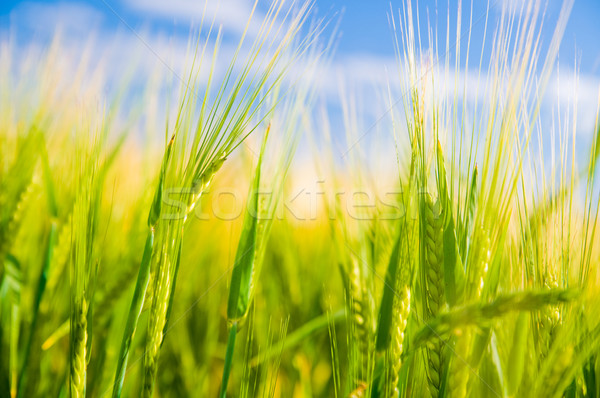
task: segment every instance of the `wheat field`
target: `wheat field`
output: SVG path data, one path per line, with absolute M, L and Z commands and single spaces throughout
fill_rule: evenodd
M 442 41 L 436 25 L 418 25 L 420 8 L 409 1 L 389 9 L 398 69 L 389 73 L 390 87 L 381 108 L 387 125 L 382 146 L 370 145 L 352 90 L 340 90 L 344 131 L 337 130 L 311 79 L 336 50 L 334 36 L 325 28 L 336 22 L 311 19 L 313 3 L 273 0 L 253 40 L 241 31 L 235 51 L 217 55 L 224 36 L 207 18 L 208 34 L 191 35 L 182 79 L 169 84 L 172 101 L 155 101 L 165 92 L 150 83 L 140 94 L 123 78 L 116 96 L 101 96 L 107 77 L 83 57 L 69 56 L 59 36 L 45 50 L 24 57 L 9 43 L 0 47 L 0 397 L 217 397 L 600 397 L 600 242 L 596 232 L 600 202 L 596 168 L 600 155 L 600 125 L 597 120 L 588 146 L 578 147 L 576 104 L 560 105 L 551 117 L 544 103 L 573 1 L 565 0 L 556 24 L 544 24 L 544 4 L 526 0 L 521 13 L 504 12 L 498 20 L 485 18 L 486 36 L 480 49 L 464 45 L 459 17 Z M 478 84 L 461 76 L 465 64 L 477 65 Z M 218 55 L 229 60 L 225 71 L 215 68 Z M 340 157 L 338 143 L 347 148 Z

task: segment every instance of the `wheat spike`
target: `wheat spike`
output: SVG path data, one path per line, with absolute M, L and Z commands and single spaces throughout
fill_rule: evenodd
M 536 328 L 538 336 L 539 361 L 540 365 L 548 355 L 556 335 L 556 331 L 559 325 L 560 315 L 558 308 L 553 306 L 553 307 L 546 309 L 540 311 Z
M 7 223 L 4 229 L 0 224 L 0 258 L 9 251 L 15 240 L 26 211 L 27 206 L 32 199 L 34 191 L 34 186 L 33 182 L 30 182 L 17 198 L 13 213 L 8 215 Z M 9 207 L 4 203 L 0 203 L 0 206 Z M 0 267 L 0 271 L 2 269 L 3 263 Z
M 156 272 L 155 268 L 151 264 L 151 268 L 149 276 L 148 285 L 146 290 L 144 298 L 143 311 L 148 310 L 152 305 L 154 301 L 155 289 L 155 272 Z M 152 264 L 156 265 L 156 261 Z
M 469 293 L 468 298 L 473 299 L 480 298 L 482 293 L 487 273 L 489 269 L 491 258 L 491 243 L 488 231 L 481 225 L 476 231 L 474 235 L 474 241 L 472 244 L 473 249 L 472 262 L 473 266 L 470 273 Z
M 163 248 L 163 259 L 159 265 L 152 303 L 148 323 L 148 332 L 146 346 L 144 356 L 144 368 L 143 397 L 151 397 L 153 392 L 154 383 L 158 365 L 159 350 L 163 340 L 163 333 L 166 320 L 170 289 L 171 285 L 170 263 L 166 249 Z
M 425 310 L 426 321 L 436 316 L 445 305 L 444 293 L 443 258 L 443 216 L 435 214 L 431 199 L 427 198 L 424 211 L 425 218 L 423 227 L 424 233 L 424 259 L 423 263 L 426 280 L 426 297 Z M 428 364 L 427 369 L 428 388 L 432 397 L 438 397 L 441 385 L 444 363 L 443 349 L 444 347 L 444 341 L 439 338 L 432 341 L 427 345 L 426 354 Z
M 386 385 L 384 391 L 385 396 L 391 398 L 396 398 L 399 396 L 398 385 L 400 368 L 402 363 L 401 358 L 403 352 L 404 338 L 408 318 L 410 311 L 410 300 L 411 298 L 409 285 L 405 284 L 406 279 L 402 277 L 398 280 L 403 286 L 399 288 L 393 302 L 393 319 L 391 333 L 391 343 L 390 347 L 387 351 L 386 359 L 388 363 L 387 369 L 388 373 L 386 376 Z
M 557 305 L 553 305 L 541 310 L 538 317 L 538 321 L 536 325 L 537 337 L 538 337 L 537 342 L 539 353 L 539 363 L 542 364 L 552 346 L 554 340 L 560 323 L 560 310 Z M 559 285 L 556 276 L 549 270 L 547 273 L 545 286 L 549 288 L 558 288 Z
M 86 368 L 87 346 L 88 335 L 87 332 L 87 315 L 88 305 L 87 300 L 83 299 L 79 302 L 75 304 L 77 308 L 75 317 L 71 320 L 72 336 L 72 347 L 73 353 L 70 368 L 70 385 L 71 397 L 75 397 L 79 398 L 85 396 L 86 378 Z
M 357 385 L 366 382 L 368 370 L 372 336 L 373 332 L 371 326 L 371 318 L 368 294 L 366 287 L 362 279 L 359 265 L 357 261 L 353 259 L 351 264 L 351 268 L 349 274 L 349 288 L 352 319 L 354 324 L 353 331 L 354 336 L 357 346 L 356 351 L 358 355 L 356 374 L 357 379 L 356 381 Z
M 184 222 L 187 221 L 188 217 L 193 211 L 201 196 L 206 193 L 215 175 L 220 169 L 228 157 L 219 157 L 211 163 L 198 179 L 196 179 L 192 184 L 192 189 L 188 201 L 184 217 Z

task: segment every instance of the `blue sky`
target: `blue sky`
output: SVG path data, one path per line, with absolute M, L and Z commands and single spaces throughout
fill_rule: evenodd
M 149 26 L 173 33 L 185 34 L 190 20 L 198 19 L 193 17 L 187 18 L 177 11 L 166 12 L 161 16 L 144 4 L 157 3 L 171 3 L 151 0 L 145 1 L 126 0 L 58 1 L 53 0 L 29 1 L 4 0 L 0 5 L 0 22 L 4 32 L 10 24 L 17 32 L 29 30 L 29 14 L 39 7 L 40 11 L 53 9 L 58 10 L 67 5 L 80 5 L 89 8 L 98 14 L 98 26 L 107 29 L 125 28 L 124 23 L 112 12 L 111 8 L 131 26 L 135 29 Z M 393 56 L 393 43 L 388 18 L 391 8 L 397 10 L 401 5 L 400 1 L 324 0 L 316 0 L 315 5 L 317 14 L 324 17 L 342 14 L 340 28 L 342 33 L 338 48 L 338 55 L 357 53 L 366 53 L 383 56 Z M 581 72 L 586 73 L 600 73 L 600 47 L 597 41 L 600 36 L 600 2 L 595 0 L 576 0 L 571 15 L 563 41 L 562 50 L 566 56 L 574 57 L 576 46 L 581 60 Z M 448 3 L 442 0 L 436 1 L 421 0 L 418 4 L 422 14 L 428 7 L 432 20 L 436 7 L 438 8 L 439 20 L 443 20 Z M 487 1 L 474 1 L 473 18 L 477 19 L 484 14 L 487 7 Z M 560 7 L 560 1 L 552 0 L 548 2 L 548 14 L 555 14 Z M 490 0 L 490 9 L 498 11 L 501 5 L 509 0 Z M 469 1 L 463 2 L 463 16 L 467 19 L 469 10 Z M 180 3 L 197 4 L 196 8 L 201 10 L 203 1 L 190 1 Z M 456 1 L 449 1 L 452 15 L 456 14 Z M 480 32 L 483 23 L 477 23 L 473 32 Z
M 146 29 L 160 31 L 168 35 L 188 35 L 190 22 L 199 21 L 197 15 L 201 12 L 203 1 L 188 0 L 172 2 L 178 6 L 170 6 L 171 2 L 164 2 L 153 0 L 91 0 L 74 1 L 52 0 L 27 1 L 3 0 L 0 4 L 0 25 L 5 35 L 8 27 L 25 38 L 36 31 L 41 38 L 50 24 L 57 22 L 68 23 L 67 18 L 76 16 L 77 10 L 83 15 L 87 10 L 91 15 L 85 16 L 93 21 L 92 27 L 103 30 L 128 29 L 125 23 L 137 30 Z M 397 10 L 401 5 L 401 1 L 323 0 L 315 0 L 315 14 L 320 17 L 341 17 L 340 26 L 341 35 L 338 44 L 337 56 L 341 58 L 354 54 L 367 54 L 384 57 L 394 57 L 393 40 L 389 22 L 390 9 Z M 562 62 L 570 64 L 576 55 L 581 60 L 580 69 L 582 73 L 600 73 L 600 47 L 597 42 L 600 35 L 600 2 L 596 0 L 575 0 L 561 49 Z M 429 11 L 430 20 L 434 21 L 436 7 L 438 14 L 438 24 L 445 26 L 445 14 L 448 6 L 452 16 L 456 15 L 457 1 L 422 0 L 414 3 L 421 13 L 421 20 L 426 23 L 426 12 Z M 487 1 L 473 1 L 473 36 L 481 35 L 483 28 L 483 16 L 488 6 Z M 517 0 L 490 0 L 489 6 L 493 13 L 499 13 L 503 4 L 519 2 Z M 559 12 L 561 1 L 551 0 L 547 4 L 548 14 L 552 19 Z M 230 4 L 244 4 L 248 9 L 252 0 L 228 1 L 224 0 L 220 8 L 225 8 Z M 470 7 L 469 0 L 463 3 L 463 21 L 468 20 Z M 39 23 L 44 26 L 34 27 L 35 12 L 39 12 Z M 199 13 L 188 13 L 188 9 L 196 8 Z M 463 31 L 468 28 L 463 22 Z M 161 6 L 152 6 L 152 4 L 164 4 Z
M 18 48 L 25 48 L 32 43 L 48 44 L 57 28 L 61 27 L 65 40 L 76 54 L 81 45 L 92 37 L 99 54 L 106 54 L 104 47 L 110 47 L 112 59 L 108 62 L 117 74 L 127 67 L 127 58 L 133 54 L 142 58 L 141 64 L 149 71 L 157 68 L 168 74 L 170 69 L 179 70 L 176 64 L 180 54 L 184 52 L 191 26 L 197 26 L 204 4 L 203 0 L 96 0 L 92 1 L 64 0 L 23 1 L 5 0 L 0 4 L 0 41 L 12 39 Z M 348 85 L 371 120 L 377 120 L 385 111 L 385 103 L 381 98 L 397 65 L 389 16 L 392 9 L 396 18 L 403 1 L 315 0 L 313 18 L 331 20 L 327 34 L 339 21 L 339 34 L 331 67 L 321 80 L 322 95 L 328 98 L 334 120 L 340 81 Z M 600 0 L 575 0 L 560 50 L 560 71 L 566 76 L 571 76 L 574 65 L 578 66 L 580 83 L 578 91 L 579 109 L 583 119 L 578 127 L 589 131 L 594 120 L 600 82 Z M 473 0 L 472 17 L 470 1 L 464 1 L 462 8 L 462 37 L 461 46 L 465 47 L 470 16 L 473 22 L 471 36 L 472 59 L 477 59 L 484 28 L 486 11 L 489 4 L 491 25 L 499 17 L 502 7 L 514 7 L 520 0 Z M 252 4 L 252 0 L 209 0 L 209 8 L 218 14 L 217 21 L 223 25 L 225 34 L 224 44 L 234 45 Z M 454 36 L 457 7 L 456 0 L 424 0 L 412 3 L 419 12 L 422 29 L 430 22 L 439 29 L 439 42 L 444 43 L 446 26 L 446 10 L 450 10 L 450 32 Z M 550 0 L 546 3 L 547 13 L 543 41 L 548 42 L 560 10 L 561 1 Z M 269 2 L 260 0 L 258 12 L 264 12 Z M 563 78 L 561 84 L 569 83 L 569 78 Z

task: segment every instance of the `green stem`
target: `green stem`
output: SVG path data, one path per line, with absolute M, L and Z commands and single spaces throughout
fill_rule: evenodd
M 125 376 L 130 347 L 132 342 L 139 318 L 142 311 L 145 296 L 149 281 L 150 271 L 150 266 L 152 255 L 154 236 L 154 229 L 151 228 L 148 234 L 142 260 L 128 317 L 122 341 L 114 384 L 112 397 L 116 398 L 120 397 Z
M 224 367 L 221 387 L 220 398 L 225 398 L 226 396 L 227 386 L 231 369 L 236 337 L 237 331 L 237 321 L 231 324 L 228 340 Z
M 17 397 L 22 398 L 25 384 L 26 371 L 34 335 L 36 328 L 41 300 L 46 287 L 47 277 L 50 264 L 52 260 L 53 252 L 57 236 L 57 226 L 56 222 L 51 222 L 45 261 L 41 270 L 38 282 L 38 289 L 37 289 L 34 303 L 32 320 L 29 334 L 25 348 L 23 359 L 23 363 L 20 374 L 18 384 L 18 393 Z
M 275 356 L 280 355 L 283 350 L 291 348 L 300 343 L 305 339 L 318 331 L 327 327 L 332 323 L 336 323 L 342 320 L 346 319 L 346 308 L 341 308 L 335 312 L 322 314 L 308 322 L 271 347 L 263 354 L 253 357 L 250 361 L 250 366 L 255 367 L 267 360 Z

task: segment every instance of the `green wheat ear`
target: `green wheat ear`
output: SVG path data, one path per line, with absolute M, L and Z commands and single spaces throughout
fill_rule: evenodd
M 397 294 L 394 298 L 393 313 L 393 320 L 391 332 L 391 340 L 389 349 L 386 352 L 386 366 L 387 370 L 386 379 L 384 390 L 385 397 L 399 397 L 399 392 L 398 386 L 400 370 L 402 363 L 402 356 L 404 352 L 405 334 L 407 324 L 410 311 L 410 303 L 411 299 L 410 292 L 410 287 L 405 283 L 401 279 L 398 285 Z
M 410 312 L 411 295 L 410 264 L 410 256 L 408 248 L 409 237 L 408 239 L 409 228 L 403 223 L 400 229 L 390 257 L 378 319 L 376 347 L 378 351 L 384 350 L 384 372 L 382 376 L 382 386 L 376 386 L 384 397 L 397 397 L 399 393 L 398 386 L 400 369 L 402 364 L 402 357 L 404 350 L 406 328 Z
M 444 264 L 443 230 L 444 222 L 443 216 L 435 212 L 431 199 L 428 196 L 425 203 L 423 226 L 424 234 L 423 238 L 425 247 L 422 267 L 424 267 L 426 292 L 425 301 L 425 322 L 427 322 L 438 314 L 443 310 L 445 305 L 444 282 L 443 270 Z M 441 339 L 437 339 L 428 344 L 426 351 L 426 356 L 428 364 L 427 368 L 427 375 L 429 386 L 429 391 L 432 397 L 436 397 L 439 395 L 444 371 L 444 360 L 443 349 L 446 343 Z
M 70 370 L 70 388 L 71 396 L 80 398 L 85 396 L 87 365 L 86 359 L 87 355 L 88 336 L 87 327 L 88 305 L 84 298 L 81 302 L 76 304 L 77 310 L 71 325 L 71 329 L 75 331 L 71 333 L 73 351 Z
M 120 352 L 118 358 L 115 380 L 112 394 L 113 398 L 120 397 L 126 371 L 130 348 L 137 328 L 137 324 L 142 310 L 150 278 L 151 263 L 155 237 L 155 230 L 159 218 L 163 192 L 163 183 L 167 165 L 170 159 L 174 142 L 174 136 L 169 142 L 165 150 L 160 173 L 158 186 L 155 193 L 153 203 L 148 216 L 148 232 L 141 263 L 129 312 L 121 344 Z
M 200 50 L 199 60 L 195 57 L 187 80 L 183 86 L 173 131 L 165 135 L 173 137 L 166 146 L 155 195 L 148 217 L 149 230 L 127 323 L 122 341 L 112 397 L 119 398 L 124 381 L 128 356 L 146 296 L 151 301 L 144 364 L 143 393 L 147 396 L 152 394 L 160 349 L 172 307 L 179 267 L 179 257 L 185 226 L 189 224 L 189 216 L 224 161 L 270 114 L 277 102 L 271 105 L 264 99 L 273 96 L 289 68 L 312 44 L 318 29 L 312 30 L 296 49 L 294 39 L 300 31 L 310 7 L 308 3 L 299 4 L 296 14 L 290 12 L 284 19 L 278 19 L 285 8 L 282 1 L 271 5 L 258 35 L 244 63 L 239 63 L 238 57 L 246 34 L 245 30 L 223 78 L 216 97 L 212 100 L 207 89 L 203 98 L 197 98 L 198 72 L 204 54 L 213 36 L 209 34 L 203 46 L 198 42 L 195 55 Z M 166 189 L 183 188 L 177 199 L 186 205 L 176 215 L 163 208 Z M 220 32 L 216 37 L 213 57 L 214 61 L 222 38 Z M 275 41 L 271 36 L 272 30 L 281 34 Z M 209 76 L 212 80 L 215 65 L 213 61 Z M 233 74 L 237 65 L 241 65 L 241 73 Z M 243 317 L 243 313 L 236 313 L 235 317 Z M 244 298 L 243 293 L 234 299 Z M 198 107 L 200 116 L 195 116 Z M 249 299 L 242 305 L 249 305 Z
M 227 321 L 229 332 L 224 366 L 220 391 L 220 396 L 225 397 L 232 367 L 235 344 L 239 324 L 246 320 L 250 306 L 250 301 L 254 285 L 256 252 L 258 247 L 257 240 L 259 202 L 258 198 L 261 174 L 261 167 L 268 136 L 268 128 L 264 138 L 255 172 L 248 196 L 249 200 L 248 210 L 245 214 L 241 235 L 239 241 L 232 273 L 227 306 Z
M 536 311 L 549 306 L 572 302 L 580 296 L 580 291 L 572 289 L 552 289 L 539 291 L 522 291 L 498 296 L 486 304 L 477 302 L 457 307 L 437 316 L 419 330 L 414 337 L 412 349 L 415 349 L 436 339 L 441 336 L 448 336 L 459 333 L 468 326 L 486 326 L 493 320 L 512 312 L 529 311 Z
M 364 274 L 363 269 L 359 264 L 359 260 L 352 258 L 348 272 L 348 280 L 349 296 L 353 327 L 354 339 L 357 345 L 355 348 L 357 359 L 355 363 L 356 381 L 357 384 L 365 384 L 368 380 L 369 365 L 373 341 L 372 318 L 372 311 L 369 294 L 365 281 L 366 277 Z
M 84 397 L 86 393 L 87 379 L 87 366 L 90 358 L 93 305 L 99 262 L 95 257 L 96 236 L 99 213 L 100 194 L 104 176 L 98 171 L 102 170 L 99 160 L 101 150 L 100 137 L 94 137 L 94 142 L 89 149 L 87 145 L 87 130 L 83 129 L 77 132 L 76 142 L 80 144 L 80 152 L 74 160 L 74 168 L 76 177 L 75 184 L 77 188 L 72 220 L 70 275 L 70 297 L 71 305 L 70 328 L 70 359 L 69 388 L 71 396 Z

